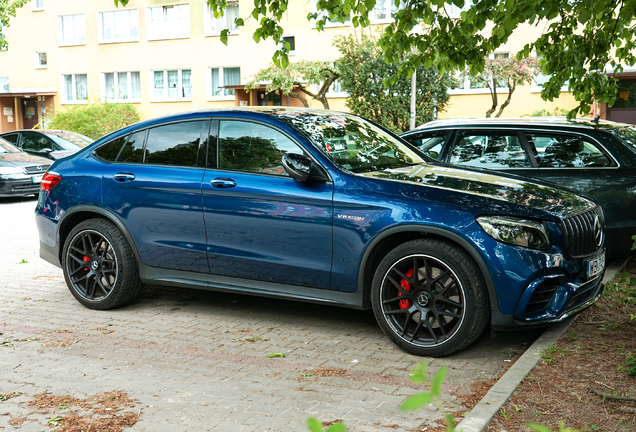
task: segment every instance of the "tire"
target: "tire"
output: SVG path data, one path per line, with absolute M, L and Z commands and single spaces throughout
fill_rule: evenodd
M 374 313 L 379 326 L 394 343 L 408 353 L 421 356 L 443 357 L 464 349 L 478 338 L 488 323 L 489 313 L 489 302 L 481 272 L 466 253 L 447 242 L 430 239 L 419 239 L 399 245 L 381 261 L 373 278 L 371 298 Z
M 62 266 L 66 283 L 74 297 L 85 306 L 91 309 L 106 310 L 122 306 L 134 300 L 139 294 L 143 285 L 140 280 L 138 268 L 134 253 L 128 241 L 117 227 L 109 221 L 102 219 L 89 219 L 78 224 L 70 233 L 64 245 L 62 259 Z

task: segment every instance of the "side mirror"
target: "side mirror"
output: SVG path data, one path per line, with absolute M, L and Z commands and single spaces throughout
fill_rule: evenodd
M 45 153 L 48 154 L 52 152 L 53 150 L 50 148 L 44 148 L 40 150 L 41 153 Z
M 309 177 L 311 172 L 312 164 L 311 159 L 306 156 L 300 154 L 288 153 L 283 156 L 282 160 L 283 166 L 286 172 L 293 178 L 299 181 L 306 181 Z

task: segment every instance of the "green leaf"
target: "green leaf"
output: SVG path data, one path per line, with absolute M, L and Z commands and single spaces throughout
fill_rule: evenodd
M 322 432 L 323 428 L 323 426 L 321 422 L 317 419 L 313 417 L 310 417 L 307 421 L 307 425 L 308 429 L 312 432 Z
M 344 424 L 341 422 L 337 422 L 328 427 L 326 431 L 324 432 L 346 432 L 346 428 Z
M 272 353 L 267 356 L 269 358 L 283 358 L 285 357 L 284 353 L 276 352 L 277 353 Z
M 221 31 L 220 37 L 220 41 L 225 45 L 227 45 L 228 40 L 228 36 L 229 30 L 227 29 L 225 29 Z
M 408 398 L 404 401 L 400 407 L 401 411 L 414 410 L 420 408 L 432 402 L 432 397 L 431 393 L 427 392 L 421 392 L 413 395 Z
M 421 383 L 426 381 L 427 379 L 427 366 L 426 362 L 421 362 L 421 363 L 417 365 L 415 369 L 411 372 L 410 377 L 411 381 L 415 383 Z
M 553 431 L 549 428 L 539 424 L 531 423 L 526 425 L 528 426 L 528 427 L 538 432 L 551 432 Z
M 446 376 L 447 372 L 447 367 L 445 366 L 439 369 L 435 375 L 432 381 L 431 386 L 431 394 L 434 396 L 441 396 L 441 386 Z

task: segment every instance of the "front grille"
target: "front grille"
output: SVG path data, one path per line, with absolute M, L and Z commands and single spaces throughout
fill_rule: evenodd
M 564 241 L 568 252 L 574 257 L 578 257 L 590 255 L 599 250 L 603 243 L 604 219 L 603 213 L 601 207 L 597 206 L 592 210 L 564 219 L 561 225 Z M 597 244 L 599 239 L 598 226 L 594 223 L 598 219 L 601 229 L 601 243 Z
M 552 280 L 546 280 L 539 285 L 532 294 L 525 311 L 525 316 L 544 310 L 547 306 L 558 289 L 559 287 L 559 283 Z
M 51 164 L 47 165 L 37 165 L 27 166 L 23 167 L 23 171 L 24 170 L 26 174 L 37 174 L 44 173 L 49 169 L 50 165 Z

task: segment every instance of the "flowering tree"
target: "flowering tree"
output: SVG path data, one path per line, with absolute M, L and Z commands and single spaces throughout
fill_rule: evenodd
M 504 58 L 486 59 L 483 71 L 474 75 L 467 69 L 462 73 L 462 77 L 469 77 L 472 83 L 480 85 L 488 88 L 490 92 L 492 100 L 492 106 L 486 113 L 486 117 L 491 117 L 497 108 L 498 103 L 497 88 L 508 88 L 508 95 L 505 101 L 500 107 L 495 117 L 500 117 L 504 109 L 509 105 L 514 92 L 518 85 L 529 84 L 536 75 L 540 72 L 539 65 L 539 59 L 535 57 L 527 57 L 522 59 L 512 56 L 508 58 Z
M 291 63 L 284 69 L 278 66 L 271 64 L 267 68 L 259 70 L 246 85 L 246 91 L 259 87 L 262 83 L 266 83 L 266 92 L 271 92 L 278 91 L 285 95 L 299 99 L 305 107 L 309 107 L 307 99 L 302 93 L 307 95 L 321 102 L 326 110 L 330 108 L 327 100 L 326 95 L 334 81 L 338 78 L 339 74 L 336 68 L 330 62 L 326 62 L 314 60 L 300 60 L 299 62 Z M 318 85 L 318 91 L 314 92 L 309 88 L 313 85 Z M 303 93 L 293 92 L 294 89 L 299 89 Z

